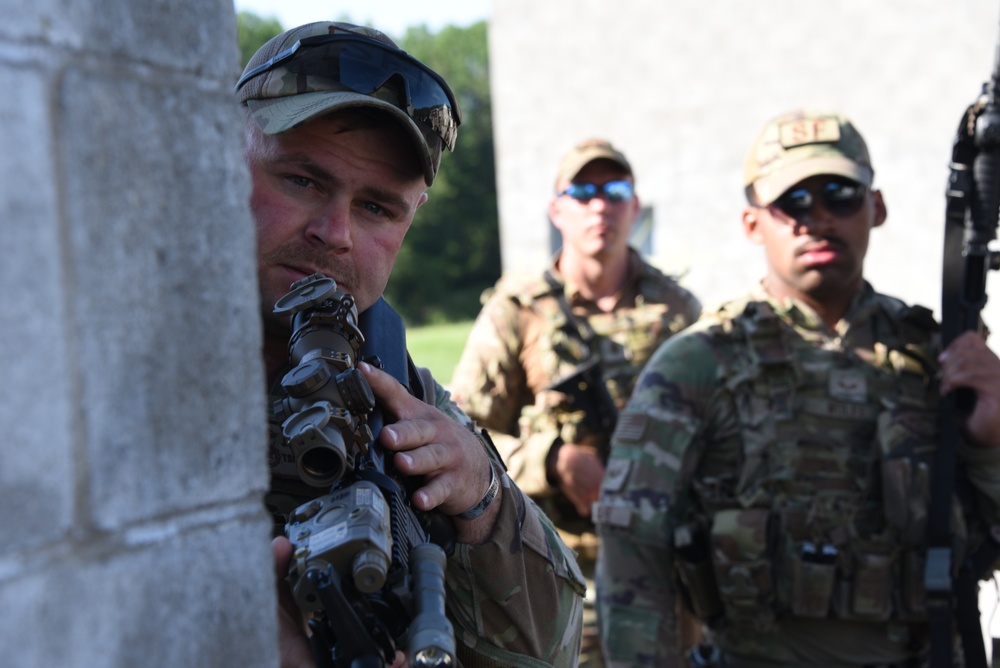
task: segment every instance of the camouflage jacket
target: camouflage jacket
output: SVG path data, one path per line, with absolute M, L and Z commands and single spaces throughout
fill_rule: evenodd
M 481 426 L 487 429 L 507 464 L 509 474 L 525 492 L 540 504 L 559 527 L 573 533 L 582 523 L 569 502 L 559 502 L 561 497 L 546 476 L 546 460 L 553 445 L 564 442 L 592 444 L 606 452 L 611 433 L 596 432 L 565 393 L 550 389 L 554 382 L 567 376 L 585 362 L 599 357 L 601 374 L 617 410 L 623 409 L 641 369 L 662 342 L 697 319 L 701 307 L 693 295 L 644 261 L 631 249 L 629 277 L 618 306 L 611 313 L 602 312 L 595 304 L 581 297 L 577 288 L 565 282 L 553 262 L 546 275 L 504 277 L 484 297 L 484 307 L 479 315 L 450 385 L 457 402 Z
M 595 518 L 602 547 L 596 571 L 601 632 L 610 666 L 681 665 L 676 618 L 683 602 L 711 626 L 714 642 L 735 666 L 859 666 L 904 662 L 926 651 L 926 614 L 922 584 L 930 467 L 938 439 L 937 328 L 929 311 L 876 293 L 866 284 L 833 332 L 802 302 L 778 303 L 760 290 L 744 300 L 727 304 L 663 346 L 647 366 L 613 436 L 611 454 Z M 956 554 L 975 548 L 985 526 L 1000 520 L 1000 450 L 964 446 L 959 455 L 978 501 L 976 514 L 954 518 Z
M 575 667 L 581 640 L 584 581 L 573 556 L 548 519 L 507 475 L 501 475 L 502 505 L 492 536 L 481 545 L 458 544 L 446 563 L 446 612 L 454 627 L 458 658 L 466 668 L 544 667 Z M 305 501 L 325 494 L 328 490 L 309 487 L 297 476 L 294 458 L 281 433 L 281 425 L 272 420 L 270 430 L 271 489 L 265 500 L 274 517 L 276 531 L 282 531 L 288 514 Z M 427 401 L 473 431 L 473 422 L 463 413 L 426 369 L 419 369 Z M 283 391 L 277 381 L 268 397 L 273 400 Z

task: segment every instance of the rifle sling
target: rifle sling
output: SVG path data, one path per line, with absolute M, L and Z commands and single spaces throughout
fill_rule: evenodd
M 955 569 L 952 541 L 951 506 L 955 491 L 958 451 L 961 441 L 955 393 L 943 398 L 941 413 L 941 439 L 931 477 L 931 495 L 927 526 L 927 560 L 925 572 L 925 585 L 931 646 L 930 666 L 951 667 L 955 626 L 961 636 L 966 668 L 986 668 L 986 662 L 978 609 L 978 582 L 969 558 Z M 954 143 L 946 203 L 942 290 L 942 314 L 941 331 L 943 348 L 961 333 L 965 315 L 961 303 L 965 268 L 963 259 L 965 224 L 972 187 L 968 166 L 975 151 L 968 129 L 969 117 L 967 112 L 960 123 Z

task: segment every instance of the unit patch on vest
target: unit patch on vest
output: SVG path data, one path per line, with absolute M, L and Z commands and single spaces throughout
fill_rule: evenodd
M 862 371 L 855 369 L 831 369 L 829 373 L 829 395 L 833 398 L 856 403 L 865 403 L 868 399 L 868 387 L 867 378 Z
M 611 526 L 622 528 L 626 528 L 630 526 L 633 513 L 633 508 L 627 505 L 613 504 L 595 502 L 592 506 L 592 518 L 596 523 Z
M 624 459 L 611 459 L 608 464 L 602 486 L 603 489 L 614 492 L 620 491 L 627 479 L 630 472 L 632 461 Z
M 832 400 L 827 398 L 807 397 L 803 402 L 802 407 L 804 412 L 814 415 L 838 419 L 847 420 L 873 421 L 878 415 L 880 411 L 879 406 Z

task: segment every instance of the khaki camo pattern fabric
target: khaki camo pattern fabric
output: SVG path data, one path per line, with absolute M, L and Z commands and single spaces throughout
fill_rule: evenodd
M 483 545 L 457 545 L 446 566 L 446 612 L 454 627 L 458 657 L 465 668 L 532 668 L 551 665 L 558 668 L 575 666 L 580 647 L 584 581 L 571 551 L 565 546 L 547 516 L 504 474 L 502 504 L 493 534 Z M 327 490 L 308 487 L 297 476 L 293 457 L 281 434 L 281 424 L 270 423 L 271 490 L 265 500 L 275 519 L 275 532 L 282 532 L 287 515 L 303 502 L 325 494 Z M 431 401 L 442 411 L 473 431 L 473 424 L 425 369 L 420 370 Z M 277 382 L 270 398 L 282 391 Z
M 926 653 L 927 632 L 922 583 L 930 465 L 938 441 L 937 327 L 928 311 L 876 293 L 867 283 L 832 333 L 804 303 L 773 300 L 760 288 L 744 300 L 731 302 L 662 346 L 646 368 L 613 436 L 609 463 L 595 517 L 602 547 L 597 567 L 600 631 L 610 667 L 686 665 L 676 629 L 680 610 L 693 607 L 710 627 L 727 666 L 875 666 L 917 660 Z M 959 452 L 979 502 L 979 517 L 955 512 L 957 555 L 976 549 L 985 527 L 1000 519 L 1000 451 L 965 447 Z
M 600 358 L 603 379 L 618 410 L 623 408 L 642 367 L 662 341 L 695 321 L 700 313 L 699 301 L 670 278 L 642 261 L 635 251 L 630 251 L 630 276 L 619 306 L 611 313 L 600 312 L 593 303 L 580 298 L 574 286 L 565 284 L 553 262 L 550 269 L 555 285 L 540 276 L 502 278 L 489 295 L 473 329 L 451 385 L 457 401 L 481 427 L 486 427 L 508 467 L 509 476 L 551 517 L 564 541 L 577 553 L 579 566 L 587 577 L 589 590 L 584 615 L 584 650 L 580 658 L 581 668 L 597 668 L 602 665 L 593 602 L 593 573 L 598 545 L 591 520 L 579 516 L 567 499 L 546 479 L 546 458 L 555 442 L 590 444 L 606 455 L 611 433 L 599 433 L 588 427 L 581 410 L 569 405 L 566 395 L 546 388 L 595 354 Z M 576 321 L 584 322 L 594 334 L 589 347 L 578 332 Z M 573 323 L 556 297 L 564 294 L 564 304 L 572 305 Z
M 501 278 L 493 290 L 489 291 L 449 386 L 457 402 L 478 425 L 487 429 L 505 461 L 509 474 L 527 495 L 540 502 L 558 527 L 579 526 L 580 517 L 569 509 L 547 504 L 559 492 L 550 486 L 545 474 L 545 459 L 555 441 L 589 444 L 606 451 L 611 434 L 593 433 L 585 424 L 585 415 L 573 409 L 563 393 L 546 389 L 557 379 L 565 376 L 594 354 L 599 356 L 604 379 L 618 410 L 624 407 L 642 367 L 662 342 L 698 319 L 701 306 L 692 294 L 642 260 L 635 251 L 630 251 L 630 278 L 618 307 L 611 313 L 601 312 L 561 278 L 553 260 L 550 271 L 556 280 L 555 288 L 541 276 L 512 276 Z M 555 297 L 561 289 L 577 320 L 583 321 L 594 331 L 593 351 L 587 347 Z

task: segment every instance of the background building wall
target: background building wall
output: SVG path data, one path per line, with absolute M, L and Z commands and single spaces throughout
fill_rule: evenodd
M 0 124 L 4 145 L 0 155 L 0 423 L 3 435 L 0 445 L 0 664 L 20 667 L 277 666 L 274 588 L 269 540 L 270 524 L 260 499 L 267 482 L 264 400 L 252 222 L 246 204 L 249 188 L 241 155 L 241 117 L 230 93 L 239 68 L 232 0 L 1 0 L 0 42 Z
M 581 138 L 606 136 L 626 152 L 636 169 L 638 194 L 654 215 L 653 262 L 668 272 L 686 275 L 683 282 L 709 305 L 741 294 L 764 273 L 763 252 L 744 238 L 739 222 L 743 199 L 742 161 L 751 141 L 766 119 L 797 106 L 833 107 L 849 115 L 866 137 L 889 212 L 887 224 L 874 231 L 865 272 L 878 290 L 939 310 L 946 180 L 953 138 L 961 116 L 992 72 L 1000 25 L 1000 8 L 994 0 L 837 0 L 829 2 L 714 0 L 563 0 L 557 1 L 495 0 L 489 32 L 503 265 L 505 270 L 540 269 L 548 259 L 549 239 L 545 211 L 559 157 Z M 1000 328 L 1000 294 L 988 305 L 986 318 Z M 1000 284 L 991 278 L 994 293 Z

